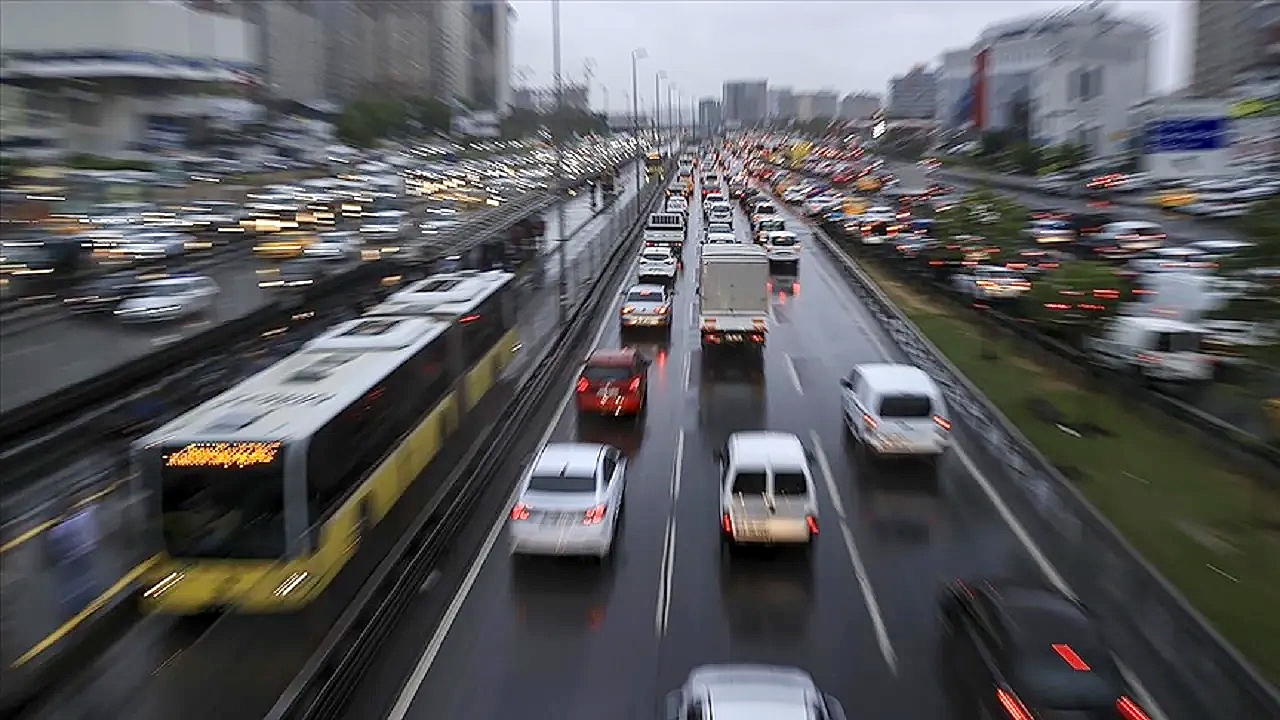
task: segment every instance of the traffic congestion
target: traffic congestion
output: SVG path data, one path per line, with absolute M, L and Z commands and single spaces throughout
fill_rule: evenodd
M 440 607 L 411 610 L 403 625 L 415 629 L 390 642 L 352 702 L 352 717 L 499 716 L 516 697 L 543 717 L 576 717 L 604 713 L 677 719 L 756 717 L 1091 717 L 1133 720 L 1160 717 L 1148 691 L 1115 655 L 1086 609 L 1047 578 L 1017 519 L 1001 514 L 981 470 L 953 442 L 946 398 L 927 373 L 902 359 L 834 270 L 807 221 L 751 175 L 747 144 L 712 142 L 682 156 L 670 176 L 665 199 L 647 218 L 639 248 L 610 312 L 602 313 L 593 343 L 498 516 L 471 531 L 480 553 L 458 568 L 464 575 L 438 626 L 426 620 Z

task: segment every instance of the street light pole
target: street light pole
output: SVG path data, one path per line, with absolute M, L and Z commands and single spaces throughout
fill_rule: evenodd
M 654 119 L 653 123 L 655 135 L 655 141 L 661 150 L 662 139 L 661 126 L 661 108 L 660 85 L 660 80 L 666 77 L 665 71 L 659 70 L 655 75 L 654 115 Z
M 635 156 L 634 160 L 636 187 L 637 194 L 641 186 L 641 165 L 639 123 L 639 109 L 638 76 L 637 72 L 638 60 L 648 56 L 642 47 L 632 51 L 633 88 L 632 92 L 633 114 L 632 131 L 635 144 Z M 637 212 L 640 207 L 637 203 Z
M 668 139 L 670 141 L 674 137 L 675 133 L 673 101 L 674 91 L 674 83 L 668 83 L 667 104 L 667 117 Z
M 556 104 L 555 118 L 552 124 L 553 141 L 555 149 L 555 170 L 553 186 L 558 194 L 561 190 L 560 185 L 563 178 L 563 152 L 561 135 L 557 124 L 564 121 L 563 102 L 563 81 L 561 68 L 560 15 L 560 0 L 552 0 L 553 57 Z M 565 204 L 562 198 L 557 198 L 558 241 L 557 246 L 559 277 L 558 283 L 559 297 L 558 307 L 560 324 L 567 322 L 568 311 L 568 287 L 566 277 L 565 236 Z

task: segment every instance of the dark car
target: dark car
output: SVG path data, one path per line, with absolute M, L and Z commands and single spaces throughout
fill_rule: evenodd
M 133 296 L 145 281 L 161 277 L 163 273 L 150 273 L 134 270 L 122 270 L 97 277 L 69 291 L 63 299 L 64 308 L 75 314 L 87 314 L 110 313 L 120 302 Z
M 1067 215 L 1065 219 L 1076 233 L 1078 237 L 1082 237 L 1098 233 L 1105 225 L 1117 221 L 1111 215 L 1104 213 L 1083 212 L 1085 213 L 1074 213 Z
M 1137 704 L 1092 616 L 1081 603 L 1046 585 L 985 581 L 974 582 L 956 581 L 946 585 L 939 602 L 944 632 L 943 645 L 944 677 L 955 708 L 967 709 L 971 717 L 1052 720 L 1150 720 L 1145 711 Z

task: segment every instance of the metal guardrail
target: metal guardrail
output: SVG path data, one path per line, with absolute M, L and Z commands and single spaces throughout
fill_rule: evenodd
M 951 407 L 958 412 L 956 428 L 979 466 L 990 471 L 1015 515 L 1033 520 L 1023 526 L 1075 592 L 1097 616 L 1111 644 L 1123 653 L 1128 648 L 1159 659 L 1158 672 L 1188 700 L 1165 709 L 1172 720 L 1202 720 L 1206 718 L 1280 718 L 1280 693 L 1188 603 L 1166 579 L 1128 544 L 1118 531 L 914 325 L 836 242 L 822 230 L 814 229 L 819 243 L 845 273 L 853 290 L 908 361 L 926 370 L 944 389 Z
M 606 271 L 596 273 L 588 291 L 579 299 L 568 322 L 532 365 L 536 369 L 515 394 L 515 404 L 503 414 L 503 419 L 481 438 L 453 473 L 446 486 L 462 483 L 445 508 L 424 512 L 390 553 L 336 624 L 329 636 L 267 716 L 268 720 L 316 720 L 340 717 L 345 705 L 381 645 L 415 597 L 441 553 L 468 518 L 473 504 L 490 485 L 485 481 L 508 460 L 524 435 L 522 429 L 537 417 L 549 391 L 574 362 L 581 344 L 589 338 L 591 321 L 611 293 L 601 291 L 615 282 L 639 236 L 640 218 L 634 218 L 618 236 L 605 262 Z M 662 182 L 652 182 L 622 207 L 617 218 L 627 219 L 637 206 L 647 209 L 660 197 Z

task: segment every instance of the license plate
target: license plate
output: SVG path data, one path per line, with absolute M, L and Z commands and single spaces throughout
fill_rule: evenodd
M 743 334 L 739 333 L 726 333 L 724 336 L 725 341 L 730 342 L 740 342 L 744 340 Z
M 618 394 L 618 389 L 616 388 L 610 387 L 601 389 L 598 393 L 599 397 L 603 398 L 612 397 L 616 397 Z

